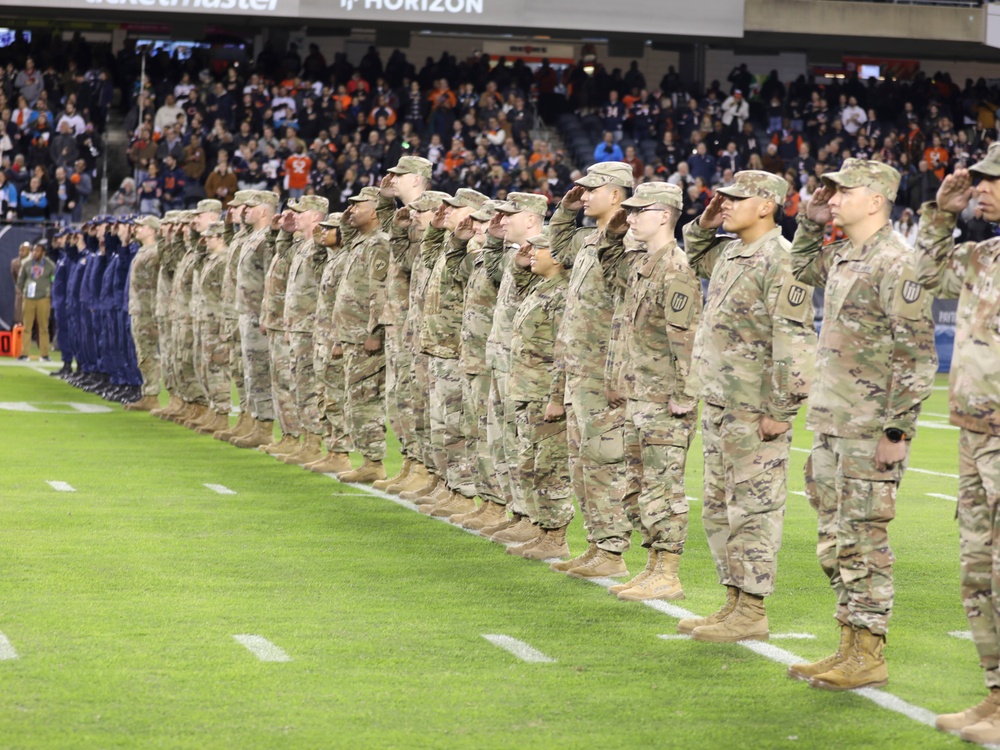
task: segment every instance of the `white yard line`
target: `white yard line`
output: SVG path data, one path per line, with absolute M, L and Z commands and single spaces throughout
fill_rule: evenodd
M 51 486 L 54 490 L 62 492 L 76 492 L 76 489 L 69 484 L 65 482 L 61 481 L 46 481 L 47 484 Z
M 957 426 L 945 423 L 925 421 L 926 420 L 918 420 L 917 425 L 922 427 L 955 431 L 959 431 L 961 429 Z
M 246 648 L 261 661 L 268 662 L 287 662 L 291 661 L 291 657 L 282 649 L 262 636 L 256 635 L 233 635 L 234 639 Z
M 482 637 L 494 645 L 510 653 L 522 661 L 529 663 L 555 663 L 556 660 L 546 655 L 524 642 L 509 636 L 501 634 L 482 634 Z
M 971 641 L 973 640 L 973 637 L 971 631 L 950 631 L 948 634 L 953 637 L 959 639 Z
M 957 502 L 958 498 L 954 496 L 944 494 L 934 493 L 926 493 L 927 496 L 939 499 L 941 499 L 953 502 Z
M 218 494 L 223 495 L 236 495 L 236 492 L 228 488 L 223 485 L 206 483 L 205 482 L 204 486 L 209 489 Z
M 912 472 L 952 479 L 958 479 L 960 475 L 933 471 L 909 466 L 907 468 L 907 472 Z M 809 454 L 812 450 L 795 447 L 792 447 L 791 450 L 797 452 Z
M 813 640 L 817 637 L 813 634 L 803 633 L 797 633 L 773 634 L 769 636 L 771 640 Z M 663 640 L 692 640 L 691 636 L 687 634 L 659 634 L 657 637 Z
M 0 633 L 0 661 L 7 660 L 14 660 L 19 658 L 19 656 L 7 637 L 2 633 Z

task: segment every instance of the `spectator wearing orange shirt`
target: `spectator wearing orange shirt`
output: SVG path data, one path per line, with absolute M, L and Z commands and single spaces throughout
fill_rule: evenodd
M 455 118 L 454 112 L 457 102 L 457 98 L 444 77 L 436 82 L 435 87 L 427 97 L 431 108 L 431 132 L 439 134 L 443 140 L 452 132 L 452 125 Z
M 285 161 L 285 168 L 286 186 L 290 198 L 298 199 L 303 196 L 308 185 L 312 166 L 312 159 L 306 154 L 300 153 L 300 149 L 297 144 L 293 148 L 293 153 Z
M 926 148 L 923 155 L 923 159 L 928 162 L 931 169 L 939 180 L 943 181 L 946 173 L 950 156 L 948 151 L 943 147 L 940 136 L 935 133 L 932 137 L 932 143 L 931 147 Z

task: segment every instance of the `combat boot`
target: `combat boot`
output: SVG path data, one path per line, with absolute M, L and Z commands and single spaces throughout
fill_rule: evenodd
M 835 653 L 816 662 L 810 663 L 800 663 L 791 665 L 788 669 L 788 676 L 793 679 L 808 681 L 813 677 L 828 671 L 847 658 L 852 649 L 854 638 L 854 629 L 850 624 L 840 623 L 840 642 Z
M 417 505 L 419 511 L 428 515 L 431 508 L 451 498 L 451 490 L 447 485 L 446 481 L 441 481 L 433 491 L 413 501 Z
M 515 522 L 503 530 L 497 532 L 490 537 L 491 541 L 502 544 L 518 544 L 530 541 L 537 536 L 537 528 L 533 525 L 528 517 L 523 515 L 515 515 Z
M 532 523 L 521 536 L 529 536 L 523 541 L 519 541 L 509 544 L 506 550 L 506 554 L 516 556 L 521 556 L 542 540 L 546 531 L 536 524 Z M 507 533 L 515 531 L 517 527 L 512 527 Z
M 598 548 L 594 555 L 587 561 L 566 571 L 567 575 L 576 578 L 594 578 L 627 576 L 628 572 L 622 554 Z
M 708 625 L 712 625 L 722 621 L 726 617 L 735 609 L 739 596 L 739 589 L 734 586 L 726 586 L 726 602 L 718 611 L 706 617 L 698 618 L 686 618 L 678 621 L 677 632 L 681 634 L 690 634 L 696 628 Z
M 348 453 L 329 452 L 325 458 L 305 465 L 304 468 L 316 473 L 327 474 L 338 474 L 350 471 L 352 467 Z
M 590 560 L 597 552 L 599 547 L 594 543 L 590 543 L 587 550 L 580 555 L 565 561 L 552 563 L 549 567 L 551 571 L 564 573 L 573 568 L 582 565 Z
M 168 404 L 166 406 L 155 409 L 152 410 L 151 415 L 164 419 L 169 419 L 172 414 L 178 411 L 183 407 L 184 403 L 176 394 L 171 394 Z
M 228 426 L 228 413 L 213 413 L 212 419 L 203 422 L 195 430 L 200 434 L 211 435 Z
M 263 446 L 258 448 L 260 451 L 279 458 L 284 455 L 290 454 L 298 450 L 300 446 L 299 437 L 288 433 L 283 433 L 281 438 L 278 442 Z
M 307 433 L 304 437 L 301 445 L 298 450 L 293 453 L 282 456 L 278 459 L 288 464 L 306 465 L 323 459 L 321 436 Z
M 484 501 L 481 507 L 481 512 L 473 517 L 462 522 L 461 526 L 472 531 L 480 531 L 488 527 L 497 525 L 503 522 L 507 519 L 507 515 L 506 506 L 501 504 L 490 501 Z
M 809 682 L 810 686 L 822 689 L 838 691 L 855 689 L 865 687 L 881 687 L 887 684 L 888 678 L 887 666 L 884 657 L 885 635 L 875 634 L 866 628 L 854 627 L 854 640 L 847 658 L 829 670 L 811 678 Z M 1000 722 L 996 728 L 1000 733 Z
M 425 478 L 421 479 L 415 472 L 406 483 L 407 485 L 412 479 L 413 483 L 412 489 L 398 492 L 400 499 L 411 501 L 416 501 L 436 491 L 442 482 L 440 476 L 427 473 Z
M 986 745 L 996 746 L 1000 741 L 1000 710 L 998 710 L 970 726 L 963 728 L 959 733 L 960 738 L 965 741 Z
M 204 418 L 210 414 L 210 410 L 206 405 L 198 404 L 192 404 L 191 412 L 189 417 L 178 423 L 189 429 L 195 429 L 201 422 Z
M 648 553 L 647 564 L 642 572 L 628 581 L 609 587 L 608 592 L 613 595 L 617 596 L 618 594 L 626 589 L 636 585 L 648 577 L 656 565 L 659 551 L 649 547 Z
M 373 489 L 384 491 L 392 484 L 401 483 L 409 474 L 413 465 L 413 461 L 409 458 L 404 458 L 401 468 L 397 474 L 384 480 L 379 480 L 373 483 Z
M 194 404 L 182 400 L 180 407 L 174 410 L 168 411 L 164 414 L 164 418 L 177 423 L 181 423 L 192 416 Z
M 938 730 L 955 734 L 987 719 L 1000 710 L 1000 688 L 992 688 L 986 698 L 977 705 L 958 713 L 938 715 L 934 725 Z M 977 742 L 980 740 L 968 740 Z
M 483 500 L 481 504 L 474 506 L 470 511 L 459 513 L 455 513 L 448 518 L 449 523 L 462 526 L 464 521 L 472 521 L 484 512 L 488 505 L 488 501 Z
M 159 407 L 159 399 L 155 396 L 149 395 L 124 406 L 125 410 L 132 411 L 145 411 L 150 412 Z
M 213 434 L 213 438 L 218 440 L 227 442 L 234 437 L 238 436 L 242 436 L 252 428 L 252 420 L 247 412 L 241 411 L 236 424 L 232 427 L 228 427 Z
M 254 428 L 249 434 L 244 437 L 234 437 L 229 442 L 236 447 L 245 448 L 256 448 L 262 446 L 271 444 L 273 441 L 273 420 L 264 421 L 262 420 L 254 420 Z
M 430 508 L 428 514 L 433 517 L 449 517 L 458 513 L 466 513 L 475 507 L 474 500 L 464 496 L 458 492 L 448 491 L 448 496 L 442 501 Z
M 691 634 L 694 640 L 709 642 L 735 642 L 745 640 L 767 641 L 769 637 L 769 626 L 763 597 L 740 591 L 735 608 L 723 619 L 717 623 L 696 627 Z
M 207 424 L 215 421 L 216 413 L 209 407 L 207 405 L 201 415 L 190 421 L 186 426 L 197 432 L 201 428 Z M 228 424 L 228 419 L 225 423 Z
M 409 473 L 402 479 L 387 486 L 386 493 L 399 495 L 403 492 L 416 490 L 424 486 L 430 481 L 431 475 L 426 466 L 419 462 L 413 460 Z
M 656 562 L 650 574 L 636 584 L 617 594 L 618 599 L 624 601 L 640 601 L 656 599 L 670 601 L 683 600 L 685 596 L 678 574 L 680 555 L 660 550 L 656 558 Z
M 508 529 L 518 523 L 520 517 L 517 513 L 508 517 L 506 506 L 503 506 L 503 513 L 494 525 L 486 526 L 482 527 L 479 531 L 479 535 L 489 540 L 495 533 Z
M 362 466 L 354 470 L 338 474 L 338 480 L 344 483 L 353 483 L 370 484 L 380 479 L 384 479 L 386 475 L 382 461 L 365 458 Z
M 566 527 L 555 529 L 545 529 L 540 537 L 533 544 L 508 548 L 508 552 L 517 550 L 516 554 L 526 559 L 535 560 L 543 560 L 569 557 L 570 552 L 566 540 Z

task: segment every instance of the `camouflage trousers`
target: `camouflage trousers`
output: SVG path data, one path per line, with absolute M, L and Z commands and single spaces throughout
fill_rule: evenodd
M 682 417 L 672 416 L 668 404 L 629 399 L 626 405 L 626 419 L 624 431 L 624 444 L 626 471 L 624 503 L 627 513 L 642 534 L 643 546 L 676 554 L 682 554 L 687 536 L 689 510 L 684 481 L 687 452 L 695 431 L 696 409 Z
M 177 391 L 186 402 L 207 406 L 208 399 L 195 367 L 195 360 L 196 340 L 193 321 L 188 318 L 174 320 L 172 334 L 172 354 L 177 380 Z
M 519 502 L 520 487 L 515 496 L 508 457 L 508 451 L 513 458 L 516 451 L 516 425 L 513 421 L 513 409 L 510 413 L 511 421 L 507 422 L 506 401 L 508 373 L 491 369 L 489 404 L 487 416 L 487 448 L 492 465 L 493 474 L 498 492 L 497 502 L 509 507 L 515 514 L 526 515 L 523 503 Z
M 604 392 L 604 378 L 583 377 L 568 374 L 565 401 L 570 472 L 573 490 L 580 504 L 589 541 L 607 551 L 621 553 L 629 548 L 633 526 L 623 502 L 625 483 L 624 431 L 625 407 L 610 408 Z
M 777 566 L 777 556 L 781 546 L 787 487 L 787 468 L 792 435 L 791 429 L 771 441 L 761 441 L 757 434 L 761 414 L 704 404 L 702 416 L 704 471 L 703 525 L 721 584 L 736 587 L 750 594 L 763 597 L 773 593 Z
M 248 411 L 248 399 L 246 391 L 242 358 L 242 347 L 238 319 L 225 317 L 223 327 L 223 338 L 226 343 L 230 376 L 237 391 L 240 411 Z
M 151 317 L 136 316 L 131 318 L 131 332 L 135 350 L 137 364 L 142 377 L 142 396 L 156 396 L 160 393 L 161 370 L 159 348 L 159 333 L 157 321 Z
M 961 591 L 963 603 L 988 688 L 1000 687 L 1000 559 L 996 556 L 1000 546 L 1000 437 L 978 433 L 963 428 L 960 439 L 960 470 L 958 512 L 961 558 Z
M 156 318 L 158 337 L 158 358 L 162 375 L 163 384 L 167 391 L 176 395 L 177 383 L 174 369 L 172 341 L 172 323 L 169 317 L 162 316 Z
M 476 493 L 485 501 L 504 504 L 500 499 L 500 486 L 495 474 L 488 443 L 488 420 L 491 378 L 488 374 L 465 374 L 463 380 L 463 432 L 466 443 L 466 454 L 469 458 Z
M 886 634 L 894 596 L 892 565 L 895 559 L 889 545 L 887 527 L 895 515 L 895 501 L 898 485 L 905 470 L 905 462 L 887 471 L 878 471 L 874 462 L 877 439 L 848 439 L 817 433 L 805 469 L 807 499 L 818 514 L 817 557 L 837 597 L 836 619 L 881 634 Z
M 466 442 L 462 427 L 463 418 L 462 383 L 464 379 L 458 358 L 453 359 L 431 356 L 429 360 L 430 388 L 429 409 L 433 460 L 438 474 L 444 477 L 449 488 L 467 497 L 475 497 L 475 487 L 469 458 L 466 453 Z
M 297 437 L 302 434 L 302 427 L 294 397 L 291 372 L 291 349 L 286 330 L 268 329 L 267 333 L 269 352 L 272 396 L 278 422 L 282 433 Z
M 416 454 L 413 435 L 414 425 L 413 400 L 410 393 L 412 356 L 408 348 L 404 346 L 402 326 L 386 326 L 385 331 L 386 365 L 386 406 L 388 421 L 400 444 L 401 453 L 406 457 L 421 459 Z
M 367 460 L 380 461 L 384 458 L 386 450 L 385 357 L 384 351 L 372 355 L 366 352 L 362 344 L 344 344 L 345 376 L 347 391 L 347 423 L 356 448 Z
M 298 409 L 298 420 L 302 430 L 306 433 L 316 435 L 324 435 L 323 418 L 320 407 L 320 394 L 314 366 L 314 345 L 312 333 L 300 332 L 289 332 L 289 342 L 291 369 L 290 377 L 292 386 L 292 402 Z
M 431 473 L 436 473 L 431 438 L 429 401 L 430 391 L 429 358 L 426 354 L 412 354 L 409 393 L 411 397 L 411 408 L 413 417 L 412 428 L 412 450 L 414 457 L 425 465 Z
M 320 386 L 320 400 L 319 407 L 323 418 L 324 442 L 329 451 L 335 453 L 346 453 L 354 450 L 347 422 L 345 404 L 347 396 L 344 374 L 344 357 L 333 358 L 330 352 L 331 346 L 329 342 L 314 340 L 314 371 Z
M 248 406 L 251 416 L 260 421 L 273 421 L 275 417 L 270 374 L 270 359 L 267 338 L 260 330 L 258 320 L 248 314 L 240 314 L 239 325 L 244 377 Z
M 513 402 L 518 447 L 515 468 L 513 473 L 514 479 L 521 487 L 526 513 L 532 522 L 545 529 L 559 529 L 569 525 L 574 515 L 574 510 L 570 490 L 570 484 L 566 420 L 562 418 L 553 422 L 543 421 L 547 401 Z
M 195 365 L 199 380 L 207 396 L 209 406 L 214 412 L 224 414 L 228 417 L 231 407 L 231 392 L 228 345 L 224 339 L 221 320 L 216 318 L 195 321 L 195 335 L 197 343 L 195 351 Z

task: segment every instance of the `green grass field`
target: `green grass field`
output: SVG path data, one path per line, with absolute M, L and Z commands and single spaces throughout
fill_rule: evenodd
M 547 566 L 506 555 L 503 548 L 374 495 L 115 405 L 100 413 L 81 413 L 65 402 L 97 406 L 105 403 L 33 368 L 4 363 L 0 368 L 0 561 L 0 630 L 18 656 L 0 661 L 0 748 L 492 748 L 651 747 L 662 748 L 928 748 L 964 746 L 960 741 L 858 695 L 817 691 L 785 677 L 785 667 L 740 645 L 659 639 L 674 632 L 676 618 L 643 604 L 618 602 L 599 585 L 550 572 Z M 956 495 L 957 479 L 911 471 L 904 480 L 890 534 L 896 556 L 896 602 L 887 649 L 891 678 L 886 692 L 932 713 L 958 710 L 979 701 L 985 692 L 972 643 L 948 634 L 968 629 L 959 601 L 956 503 L 927 494 Z M 837 637 L 831 595 L 814 557 L 815 517 L 802 495 L 790 494 L 776 595 L 768 602 L 772 634 L 812 634 L 813 640 L 771 640 L 772 645 L 812 660 L 833 651 Z M 700 503 L 695 501 L 681 573 L 688 599 L 677 604 L 700 615 L 716 609 L 722 598 L 700 524 Z M 914 442 L 911 467 L 957 475 L 957 431 L 924 427 Z M 526 642 L 556 662 L 527 663 L 484 640 L 483 634 L 504 634 Z M 262 662 L 232 636 L 261 635 L 288 654 L 289 662 Z M 947 393 L 939 388 L 925 406 L 924 422 L 946 425 Z M 688 460 L 688 493 L 701 498 L 700 440 Z M 793 452 L 789 490 L 801 493 L 804 451 Z M 626 557 L 631 572 L 642 570 L 646 553 L 636 544 Z M 585 548 L 579 517 L 569 535 L 574 553 Z M 795 447 L 811 445 L 800 418 Z M 11 411 L 14 402 L 28 402 L 40 411 Z M 55 491 L 48 481 L 67 482 L 76 492 Z M 219 495 L 204 485 L 222 485 L 237 494 Z M 400 458 L 393 448 L 387 469 L 395 472 Z

